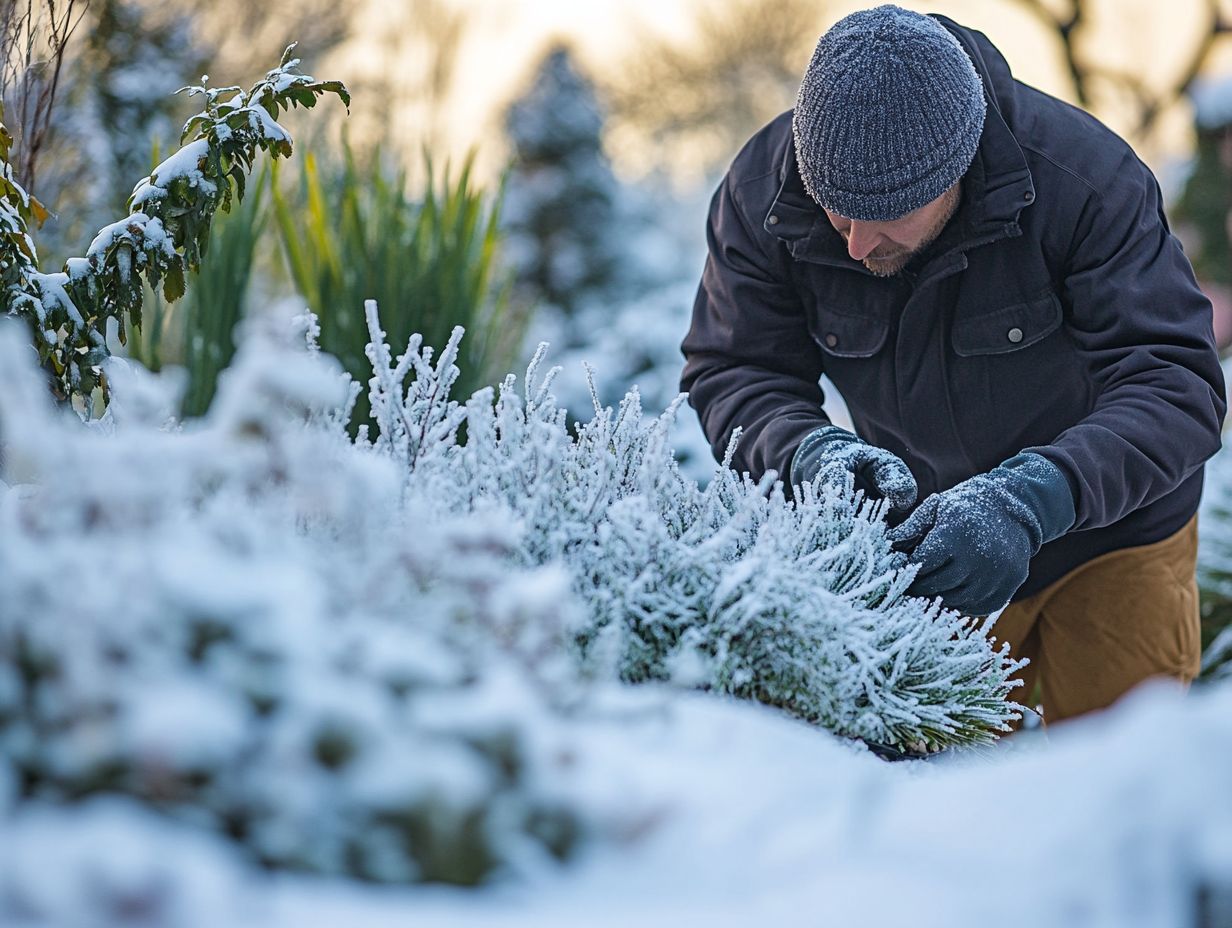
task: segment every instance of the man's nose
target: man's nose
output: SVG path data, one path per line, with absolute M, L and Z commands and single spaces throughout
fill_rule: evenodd
M 881 233 L 877 231 L 874 224 L 852 220 L 848 232 L 847 240 L 849 255 L 855 260 L 862 261 L 879 245 L 882 237 Z

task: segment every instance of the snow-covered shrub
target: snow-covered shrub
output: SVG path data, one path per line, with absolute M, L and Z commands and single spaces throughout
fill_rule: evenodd
M 609 797 L 626 811 L 627 831 L 621 846 L 503 884 L 477 888 L 367 886 L 346 880 L 263 874 L 225 843 L 120 797 L 98 797 L 66 807 L 30 800 L 0 819 L 0 923 L 7 928 L 262 928 L 436 926 L 452 928 L 705 925 L 711 928 L 806 924 L 883 928 L 984 928 L 1009 924 L 1069 928 L 1227 928 L 1232 916 L 1232 686 L 1217 684 L 1184 695 L 1158 682 L 1097 717 L 1053 727 L 1047 738 L 1015 738 L 997 750 L 925 764 L 883 764 L 820 733 L 747 703 L 626 687 L 622 712 L 586 720 L 575 755 L 596 780 L 615 779 L 623 788 Z M 1007 899 L 1006 842 L 1026 864 L 1017 877 L 1030 885 Z M 1036 784 L 1047 788 L 1019 788 L 1007 804 L 1007 784 Z M 590 792 L 579 803 L 592 810 L 603 801 Z
M 614 410 L 595 399 L 595 416 L 572 434 L 551 392 L 555 369 L 540 377 L 543 349 L 532 362 L 521 391 L 509 376 L 495 396 L 481 390 L 462 407 L 449 398 L 460 331 L 433 367 L 432 354 L 414 339 L 395 366 L 369 303 L 374 365 L 373 409 L 383 444 L 408 468 L 408 495 L 426 495 L 452 513 L 500 513 L 521 527 L 519 556 L 526 565 L 564 564 L 587 615 L 576 636 L 582 662 L 594 673 L 612 672 L 625 681 L 676 680 L 775 704 L 844 736 L 923 750 L 991 740 L 1016 713 L 1007 698 L 1016 664 L 988 643 L 988 623 L 975 623 L 904 593 L 911 579 L 885 537 L 881 508 L 863 502 L 849 482 L 845 494 L 807 487 L 800 502 L 786 502 L 780 488 L 755 484 L 722 466 L 705 490 L 678 472 L 668 440 L 679 401 L 656 419 L 645 421 L 636 390 Z M 465 421 L 466 443 L 456 438 Z
M 117 399 L 107 417 L 91 428 L 52 408 L 26 346 L 10 330 L 0 345 L 0 418 L 7 490 L 0 493 L 0 771 L 18 797 L 67 801 L 115 791 L 240 841 L 264 864 L 379 880 L 475 882 L 493 872 L 568 852 L 584 824 L 552 784 L 560 753 L 544 720 L 570 692 L 560 646 L 532 659 L 520 650 L 519 625 L 532 624 L 540 642 L 561 639 L 573 605 L 557 569 L 519 569 L 508 555 L 517 535 L 496 519 L 441 519 L 418 499 L 399 505 L 403 474 L 388 455 L 356 450 L 325 412 L 345 401 L 344 382 L 336 365 L 267 337 L 249 339 L 225 377 L 209 416 L 184 430 L 161 429 L 163 410 L 175 407 L 160 381 L 111 361 Z
M 193 827 L 228 836 L 264 865 L 380 881 L 470 883 L 565 855 L 588 835 L 614 835 L 571 786 L 590 699 L 621 681 L 665 681 L 761 700 L 849 737 L 923 749 L 990 741 L 1018 708 L 1006 700 L 1015 663 L 988 643 L 985 628 L 902 594 L 908 580 L 885 541 L 879 510 L 848 491 L 784 502 L 781 492 L 722 470 L 704 491 L 678 473 L 665 438 L 674 408 L 647 422 L 635 392 L 571 434 L 537 355 L 521 388 L 513 377 L 460 403 L 450 397 L 461 330 L 438 356 L 416 338 L 394 359 L 369 305 L 372 410 L 379 430 L 349 439 L 345 422 L 358 390 L 329 358 L 259 331 L 249 333 L 205 418 L 168 428 L 168 380 L 109 360 L 115 398 L 105 417 L 90 426 L 51 404 L 27 346 L 10 331 L 0 341 L 0 415 L 4 483 L 0 501 L 0 804 L 66 803 L 117 792 Z
M 244 859 L 222 839 L 178 824 L 132 802 L 112 797 L 98 797 L 67 807 L 41 802 L 25 803 L 10 816 L 0 815 L 6 841 L 0 842 L 0 924 L 60 928 L 89 925 L 93 928 L 131 928 L 136 925 L 160 928 L 215 928 L 237 924 L 236 914 L 254 905 L 252 873 L 245 873 Z

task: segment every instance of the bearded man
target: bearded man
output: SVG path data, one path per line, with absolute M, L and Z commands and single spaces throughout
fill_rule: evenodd
M 712 201 L 708 227 L 709 253 L 686 340 L 683 382 L 717 457 L 740 428 L 735 467 L 758 477 L 773 469 L 791 486 L 836 475 L 888 503 L 892 541 L 918 572 L 910 591 L 974 616 L 1005 609 L 992 632 L 1029 660 L 1026 694 L 1038 683 L 1050 722 L 1104 707 L 1148 676 L 1193 679 L 1200 661 L 1196 568 L 1196 517 L 1205 461 L 1218 449 L 1226 402 L 1208 303 L 1164 215 L 1157 181 L 1125 142 L 1091 116 L 1014 79 L 1003 57 L 984 35 L 947 20 L 883 6 L 847 16 L 822 37 L 801 83 L 796 105 L 755 134 L 735 159 Z M 818 381 L 824 372 L 847 401 L 856 432 L 831 424 Z

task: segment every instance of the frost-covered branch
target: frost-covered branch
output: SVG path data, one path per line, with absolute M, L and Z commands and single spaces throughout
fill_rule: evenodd
M 635 389 L 613 410 L 595 401 L 595 416 L 572 434 L 550 389 L 557 370 L 541 374 L 544 348 L 533 358 L 522 389 L 508 376 L 495 395 L 481 390 L 461 408 L 447 396 L 455 378 L 459 330 L 434 366 L 418 335 L 395 364 L 370 304 L 371 404 L 381 435 L 376 449 L 391 454 L 405 470 L 405 494 L 456 515 L 496 513 L 522 530 L 510 549 L 524 566 L 563 564 L 586 611 L 573 639 L 578 658 L 589 673 L 631 681 L 677 681 L 767 702 L 846 736 L 922 751 L 993 740 L 1019 710 L 1008 698 L 1018 664 L 989 644 L 987 627 L 904 593 L 911 579 L 886 539 L 882 510 L 856 494 L 810 487 L 793 503 L 767 481 L 757 485 L 722 466 L 704 490 L 677 470 L 668 435 L 678 403 L 660 417 L 647 420 Z
M 0 141 L 4 172 L 0 185 L 0 268 L 8 312 L 24 317 L 31 325 L 41 360 L 53 370 L 57 389 L 63 397 L 88 396 L 99 386 L 106 401 L 108 393 L 102 363 L 109 353 L 106 341 L 107 321 L 115 319 L 122 344 L 126 341 L 128 326 L 141 326 L 143 279 L 173 301 L 184 294 L 187 272 L 199 269 L 216 210 L 228 211 L 234 199 L 243 198 L 246 175 L 261 150 L 281 158 L 291 155 L 292 139 L 276 119 L 280 111 L 297 106 L 312 107 L 322 95 L 333 93 L 349 105 L 349 93 L 339 81 L 319 81 L 297 72 L 298 60 L 291 58 L 291 45 L 278 66 L 246 92 L 238 87 L 188 87 L 186 93 L 205 97 L 205 109 L 187 121 L 180 141 L 185 144 L 136 185 L 129 202 L 130 215 L 100 230 L 82 258 L 70 258 L 59 273 L 42 274 L 28 227 L 38 208 L 13 179 L 8 157 L 11 140 Z

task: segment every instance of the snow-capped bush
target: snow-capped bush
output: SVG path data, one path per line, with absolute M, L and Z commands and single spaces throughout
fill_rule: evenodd
M 1015 716 L 1016 705 L 1007 701 L 1016 664 L 988 644 L 988 623 L 974 623 L 904 593 L 911 579 L 886 540 L 880 509 L 857 496 L 849 480 L 846 494 L 806 487 L 800 503 L 785 502 L 780 488 L 755 484 L 722 466 L 705 490 L 679 473 L 667 442 L 678 402 L 653 421 L 645 422 L 636 389 L 614 410 L 595 399 L 594 417 L 572 434 L 551 392 L 555 369 L 540 377 L 543 350 L 534 356 L 521 391 L 511 375 L 496 395 L 481 390 L 462 407 L 449 399 L 460 329 L 434 367 L 416 339 L 394 367 L 371 302 L 367 309 L 373 337 L 373 407 L 383 446 L 407 466 L 409 496 L 425 494 L 451 512 L 508 517 L 522 528 L 519 558 L 526 565 L 564 564 L 586 609 L 576 637 L 583 666 L 595 674 L 614 673 L 626 681 L 677 680 L 774 704 L 850 738 L 923 749 L 990 741 Z M 467 428 L 465 444 L 456 439 L 462 422 Z
M 577 815 L 550 786 L 555 750 L 540 721 L 567 692 L 554 653 L 533 664 L 518 653 L 515 629 L 529 614 L 543 639 L 559 636 L 571 608 L 563 578 L 554 568 L 520 569 L 509 562 L 513 537 L 498 520 L 442 520 L 416 500 L 398 506 L 402 475 L 390 456 L 354 450 L 338 430 L 303 416 L 341 405 L 346 391 L 335 364 L 264 337 L 247 341 L 200 427 L 162 430 L 156 411 L 168 405 L 156 382 L 112 366 L 121 394 L 111 415 L 92 429 L 54 413 L 28 353 L 11 331 L 0 345 L 0 409 L 8 489 L 0 500 L 0 761 L 21 796 L 73 800 L 101 792 L 129 794 L 176 817 L 232 836 L 267 865 L 402 882 L 437 880 L 467 882 L 569 849 L 582 827 Z M 554 675 L 554 690 L 538 685 L 535 674 Z
M 1182 693 L 1158 682 L 1096 718 L 1054 726 L 1047 737 L 1012 738 L 1002 749 L 912 765 L 884 764 L 813 729 L 747 703 L 625 686 L 622 697 L 655 700 L 585 723 L 574 756 L 622 786 L 609 794 L 626 812 L 626 831 L 616 853 L 595 853 L 518 881 L 480 888 L 369 887 L 352 881 L 263 874 L 226 843 L 119 797 L 99 797 L 66 807 L 30 800 L 0 822 L 0 924 L 17 928 L 260 928 L 438 926 L 453 928 L 617 926 L 734 928 L 800 923 L 876 928 L 981 928 L 1005 923 L 1070 928 L 1222 928 L 1232 923 L 1232 689 L 1221 684 Z M 1025 864 L 1012 876 L 1030 886 L 1007 900 L 1006 842 Z M 1007 801 L 1007 784 L 1046 784 L 1046 788 L 1021 788 Z M 581 806 L 594 808 L 594 792 L 578 797 Z

